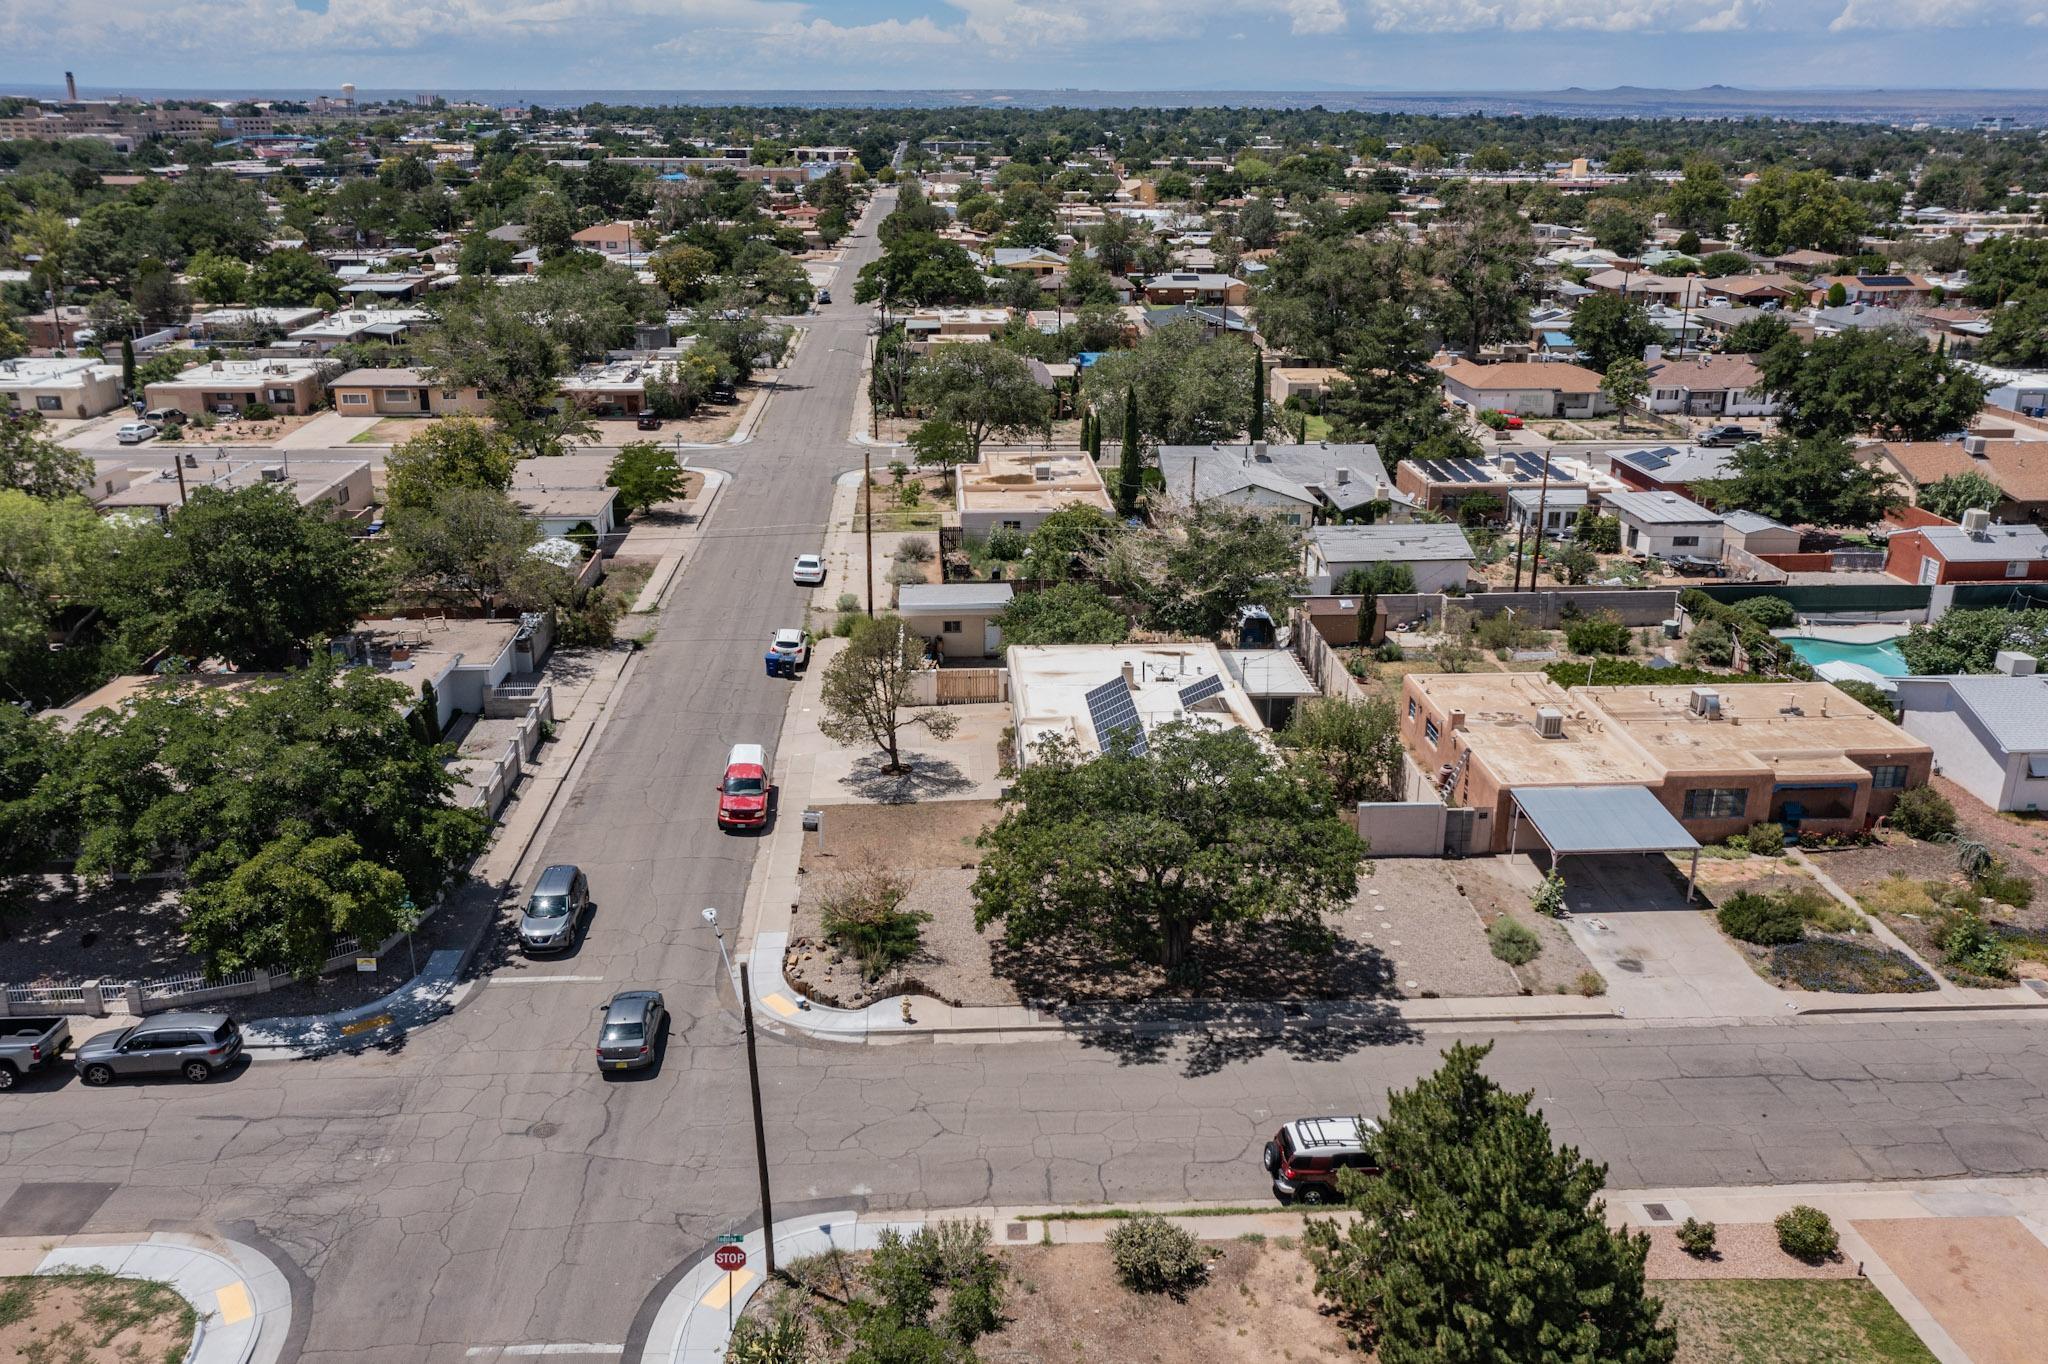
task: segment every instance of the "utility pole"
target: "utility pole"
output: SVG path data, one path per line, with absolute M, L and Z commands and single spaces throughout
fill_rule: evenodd
M 1536 543 L 1531 565 L 1530 591 L 1537 590 L 1546 523 L 1545 518 L 1545 508 L 1547 501 L 1548 479 L 1551 465 L 1549 452 L 1547 448 L 1539 457 L 1543 464 L 1543 473 L 1537 514 Z M 1519 584 L 1519 554 L 1517 580 Z
M 776 1275 L 775 1244 L 764 1126 L 751 999 L 748 965 L 743 959 L 739 967 L 742 1001 L 742 1011 L 753 1108 L 753 1124 L 761 1198 L 766 1275 L 771 1279 Z
M 176 470 L 180 494 L 180 506 L 183 507 L 187 501 L 187 494 L 182 457 L 174 453 L 173 463 Z
M 873 489 L 871 474 L 871 447 L 863 447 L 863 473 L 862 498 L 864 510 L 866 553 L 866 613 L 870 619 L 874 616 L 873 587 L 874 568 L 873 551 L 872 503 Z

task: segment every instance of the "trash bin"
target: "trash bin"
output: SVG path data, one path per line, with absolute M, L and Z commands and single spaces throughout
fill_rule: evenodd
M 781 659 L 775 652 L 769 652 L 764 657 L 764 666 L 766 675 L 770 677 L 778 677 L 783 675 L 784 667 Z

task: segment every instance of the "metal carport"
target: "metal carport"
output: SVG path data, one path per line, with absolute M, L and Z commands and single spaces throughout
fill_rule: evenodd
M 1509 789 L 1515 812 L 1511 817 L 1510 852 L 1515 851 L 1521 820 L 1526 817 L 1556 859 L 1571 855 L 1692 852 L 1686 899 L 1692 899 L 1696 883 L 1700 845 L 1650 791 L 1641 786 L 1605 785 L 1597 786 L 1521 787 Z

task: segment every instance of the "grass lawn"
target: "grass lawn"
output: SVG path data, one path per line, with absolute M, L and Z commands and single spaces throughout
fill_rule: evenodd
M 1678 1328 L 1677 1364 L 1814 1364 L 1818 1361 L 1841 1361 L 1845 1364 L 1933 1364 L 1934 1357 L 1880 1293 L 1864 1280 L 1738 1280 L 1659 1281 L 1651 1287 L 1666 1303 L 1666 1319 Z
M 1305 443 L 1328 440 L 1331 429 L 1331 423 L 1322 416 L 1312 413 L 1306 415 Z

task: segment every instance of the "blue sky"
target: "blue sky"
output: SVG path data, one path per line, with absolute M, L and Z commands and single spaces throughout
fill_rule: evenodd
M 85 87 L 328 87 L 638 89 L 946 87 L 1528 89 L 1638 85 L 2041 87 L 2048 50 L 2048 0 L 809 0 L 0 0 L 0 81 L 56 82 L 71 68 Z

